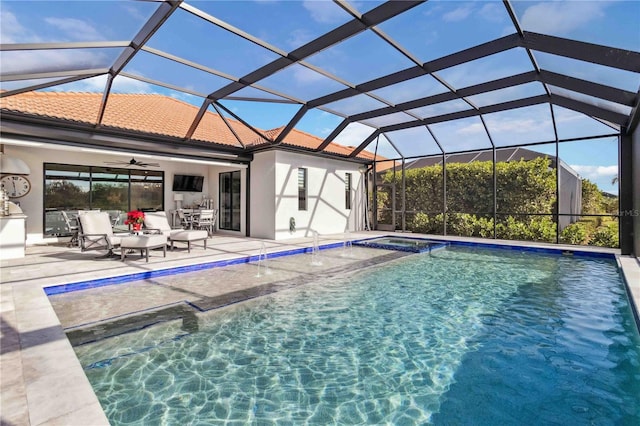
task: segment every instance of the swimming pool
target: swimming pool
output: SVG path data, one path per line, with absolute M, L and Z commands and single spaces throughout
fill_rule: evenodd
M 637 424 L 640 419 L 640 340 L 615 263 L 607 260 L 456 246 L 434 252 L 407 256 L 351 274 L 336 275 L 219 309 L 75 347 L 78 356 L 112 424 L 217 424 L 234 421 L 243 424 L 530 424 L 553 423 L 582 424 Z

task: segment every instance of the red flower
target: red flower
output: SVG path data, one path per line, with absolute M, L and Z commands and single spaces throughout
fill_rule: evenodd
M 142 224 L 144 221 L 144 216 L 145 218 L 144 212 L 140 211 L 131 211 L 127 213 L 127 218 L 124 223 L 128 225 L 129 224 Z

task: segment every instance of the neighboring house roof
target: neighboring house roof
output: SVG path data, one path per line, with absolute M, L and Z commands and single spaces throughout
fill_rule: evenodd
M 534 151 L 519 147 L 501 148 L 496 150 L 496 161 L 500 162 L 517 161 L 521 160 L 528 161 L 541 157 L 548 157 L 551 161 L 551 166 L 555 167 L 556 160 L 555 156 Z M 493 150 L 486 150 L 471 153 L 447 154 L 446 159 L 447 163 L 470 163 L 476 161 L 493 161 Z M 427 167 L 442 164 L 442 154 L 436 156 L 426 157 L 406 162 L 405 169 L 413 169 Z M 386 162 L 377 167 L 377 172 L 383 172 L 394 167 L 393 162 Z M 573 174 L 578 175 L 567 164 L 561 161 L 561 166 L 572 172 Z M 395 161 L 395 167 L 401 167 L 401 163 Z
M 154 134 L 182 138 L 186 135 L 200 108 L 183 101 L 161 94 L 122 94 L 114 93 L 109 96 L 102 121 L 102 127 L 131 130 L 148 134 Z M 61 119 L 84 124 L 96 125 L 102 97 L 101 93 L 75 92 L 47 92 L 31 92 L 0 98 L 0 109 L 7 111 L 13 111 L 33 115 Z M 239 121 L 225 117 L 224 121 L 219 114 L 207 110 L 191 139 L 225 146 L 242 147 L 242 145 L 253 147 L 268 146 L 270 142 Z M 323 139 L 301 131 L 294 129 L 282 140 L 282 145 L 312 150 L 316 148 L 322 143 Z M 342 156 L 348 156 L 354 148 L 331 142 L 324 151 Z M 285 127 L 268 130 L 254 129 L 273 141 Z M 372 160 L 375 155 L 363 150 L 357 157 Z

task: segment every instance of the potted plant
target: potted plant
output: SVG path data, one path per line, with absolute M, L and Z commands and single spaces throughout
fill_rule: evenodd
M 145 218 L 144 212 L 136 210 L 127 213 L 127 218 L 124 223 L 128 225 L 131 224 L 133 231 L 140 231 L 141 227 L 144 222 L 144 216 Z

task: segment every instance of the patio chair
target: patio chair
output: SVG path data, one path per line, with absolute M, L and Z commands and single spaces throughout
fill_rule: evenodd
M 193 224 L 193 228 L 198 229 L 207 229 L 208 235 L 212 235 L 215 224 L 217 210 L 213 209 L 204 209 L 200 210 L 200 214 L 194 218 Z
M 111 221 L 108 213 L 104 212 L 86 212 L 78 215 L 79 229 L 78 238 L 82 252 L 90 250 L 107 250 L 108 252 L 105 257 L 114 256 L 113 249 L 120 246 L 121 238 L 129 234 L 114 234 Z
M 109 210 L 105 211 L 109 214 L 110 219 L 112 223 L 112 227 L 115 227 L 121 224 L 121 210 Z
M 72 235 L 71 239 L 68 244 L 68 248 L 78 244 L 79 240 L 78 241 L 79 226 L 77 216 L 71 219 L 66 211 L 60 211 L 61 214 L 68 230 Z
M 186 242 L 189 254 L 191 242 L 202 240 L 204 243 L 204 248 L 206 249 L 208 234 L 206 231 L 200 230 L 186 230 L 182 228 L 172 228 L 169 224 L 169 222 L 165 212 L 162 211 L 158 212 L 151 212 L 145 213 L 144 224 L 146 232 L 157 233 L 165 235 L 170 243 L 172 251 L 174 247 L 174 242 Z
M 187 217 L 183 209 L 177 209 L 177 214 L 181 224 L 184 228 L 188 228 L 191 229 L 192 227 L 191 217 Z

